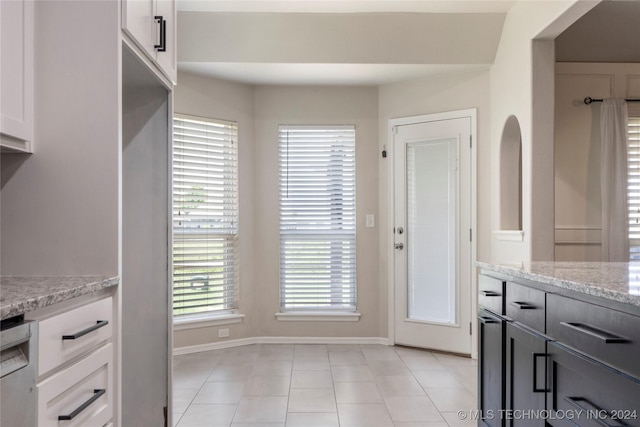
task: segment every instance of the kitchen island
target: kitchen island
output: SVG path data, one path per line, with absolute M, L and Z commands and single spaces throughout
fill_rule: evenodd
M 531 262 L 519 265 L 480 263 L 478 328 L 479 346 L 479 381 L 478 404 L 482 414 L 479 425 L 498 427 L 518 425 L 543 426 L 547 424 L 557 427 L 579 425 L 640 426 L 640 292 L 639 283 L 640 263 L 546 262 Z

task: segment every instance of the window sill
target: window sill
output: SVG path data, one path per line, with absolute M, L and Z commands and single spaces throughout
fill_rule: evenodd
M 173 326 L 174 331 L 199 328 L 209 327 L 229 324 L 240 323 L 245 316 L 244 314 L 236 313 L 214 314 L 209 313 L 206 314 L 182 316 L 174 319 Z
M 278 321 L 307 321 L 330 322 L 354 322 L 359 321 L 361 314 L 356 312 L 279 312 L 275 314 Z

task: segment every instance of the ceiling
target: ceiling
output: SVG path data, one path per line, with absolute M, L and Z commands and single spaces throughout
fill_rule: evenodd
M 390 0 L 380 1 L 358 0 L 286 0 L 282 1 L 258 0 L 207 1 L 203 0 L 178 0 L 178 70 L 249 84 L 308 85 L 379 85 L 439 74 L 489 68 L 494 59 L 506 13 L 515 1 L 455 0 Z
M 618 1 L 603 1 L 592 9 L 556 38 L 556 60 L 560 62 L 619 62 L 636 63 L 640 62 L 640 1 L 632 1 L 620 0 Z
M 258 12 L 281 13 L 370 13 L 393 12 L 420 13 L 506 13 L 515 0 L 326 0 L 322 1 L 314 0 L 220 0 L 213 1 L 201 0 L 177 0 L 178 11 L 225 12 Z

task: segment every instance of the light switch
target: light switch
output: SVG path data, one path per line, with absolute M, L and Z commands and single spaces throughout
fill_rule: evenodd
M 372 214 L 367 214 L 366 217 L 366 226 L 367 228 L 371 228 L 375 227 L 375 216 Z

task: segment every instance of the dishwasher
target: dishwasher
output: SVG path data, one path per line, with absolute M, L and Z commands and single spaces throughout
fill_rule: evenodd
M 0 426 L 15 427 L 35 427 L 37 420 L 36 379 L 37 353 L 36 347 L 38 331 L 36 321 L 24 321 L 24 316 L 22 315 L 0 321 Z

